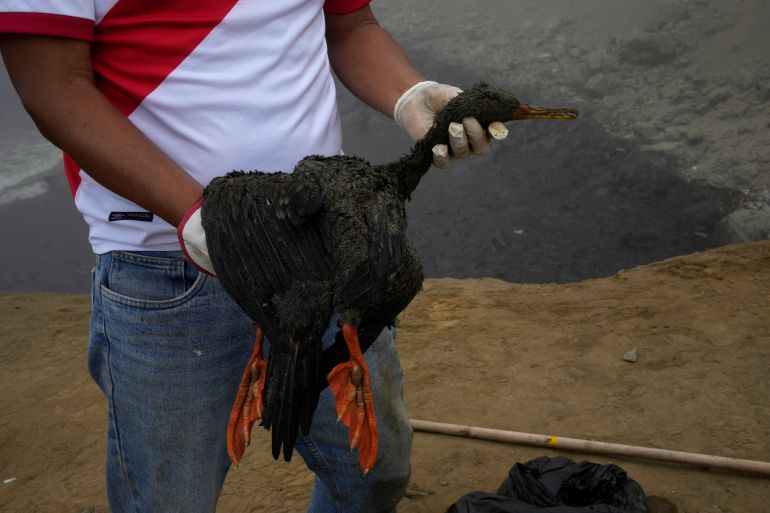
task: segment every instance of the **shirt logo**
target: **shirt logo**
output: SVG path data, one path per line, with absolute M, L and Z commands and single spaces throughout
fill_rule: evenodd
M 153 213 L 147 212 L 111 212 L 109 215 L 109 222 L 118 221 L 133 221 L 152 222 L 154 217 Z

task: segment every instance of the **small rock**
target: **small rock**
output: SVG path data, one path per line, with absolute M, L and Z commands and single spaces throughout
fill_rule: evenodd
M 637 362 L 637 348 L 635 348 L 623 354 L 622 359 L 624 361 L 628 362 L 633 363 Z
M 418 500 L 433 494 L 433 492 L 424 489 L 416 485 L 410 485 L 405 493 L 405 497 L 409 499 Z
M 603 67 L 606 56 L 606 52 L 603 50 L 595 50 L 586 55 L 586 62 L 589 70 L 594 71 L 601 69 Z
M 646 139 L 653 139 L 661 134 L 661 130 L 653 123 L 637 123 L 633 129 L 636 134 Z
M 703 131 L 698 128 L 690 127 L 686 127 L 679 130 L 684 137 L 686 141 L 689 146 L 694 146 L 700 144 L 704 142 L 705 138 Z
M 724 218 L 720 223 L 716 231 L 716 239 L 721 244 L 730 244 L 756 241 L 770 239 L 770 208 L 762 208 L 758 209 L 740 209 L 733 212 Z
M 448 486 L 449 484 L 449 482 L 448 481 L 444 479 L 441 479 L 438 481 L 441 486 Z
M 4 479 L 3 484 L 9 484 L 15 481 L 16 479 L 16 477 L 12 477 Z
M 667 127 L 663 132 L 662 140 L 667 141 L 680 141 L 683 137 L 683 133 L 679 128 L 675 127 Z

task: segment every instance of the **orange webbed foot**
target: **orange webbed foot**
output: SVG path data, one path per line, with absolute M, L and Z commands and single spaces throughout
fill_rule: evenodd
M 263 393 L 267 374 L 267 362 L 262 356 L 262 349 L 263 333 L 261 328 L 257 327 L 254 351 L 245 369 L 231 413 L 227 433 L 227 446 L 228 454 L 232 462 L 236 464 L 242 457 L 246 447 L 250 442 L 250 438 L 253 425 L 257 420 L 261 420 L 264 409 Z
M 338 419 L 349 429 L 350 450 L 358 449 L 359 455 L 359 463 L 365 475 L 373 467 L 376 460 L 378 447 L 378 439 L 375 414 L 373 404 L 369 370 L 361 352 L 358 340 L 356 327 L 346 323 L 342 328 L 343 333 L 351 358 L 346 362 L 339 364 L 328 374 L 327 378 L 335 400 Z

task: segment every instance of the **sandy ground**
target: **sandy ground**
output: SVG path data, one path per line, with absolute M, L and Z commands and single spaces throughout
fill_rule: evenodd
M 722 248 L 623 272 L 611 277 L 565 285 L 516 285 L 496 280 L 431 280 L 403 315 L 398 342 L 406 378 L 406 400 L 412 417 L 424 419 L 691 451 L 770 461 L 770 296 L 770 241 Z M 0 510 L 11 513 L 107 511 L 102 483 L 105 404 L 84 368 L 89 298 L 83 295 L 31 294 L 0 294 L 0 479 L 16 479 L 0 486 Z M 402 503 L 401 512 L 441 512 L 462 494 L 475 490 L 494 491 L 513 464 L 553 451 L 421 434 L 414 435 L 413 478 L 410 495 Z M 685 513 L 766 512 L 770 493 L 769 479 L 630 459 L 614 459 L 650 493 L 670 499 Z M 219 512 L 301 512 L 307 502 L 311 477 L 298 460 L 286 465 L 269 459 L 266 432 L 260 430 L 242 465 L 228 476 Z M 639 359 L 634 364 L 621 361 L 622 354 L 637 347 Z M 607 458 L 577 454 L 572 456 L 605 463 Z

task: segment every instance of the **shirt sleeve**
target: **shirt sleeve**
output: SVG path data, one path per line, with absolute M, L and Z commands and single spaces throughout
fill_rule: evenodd
M 93 41 L 93 36 L 95 20 L 95 11 L 94 0 L 1 0 L 0 5 L 0 33 L 30 34 L 63 37 L 89 41 Z
M 345 14 L 357 11 L 370 3 L 370 0 L 325 0 L 324 5 L 324 11 L 328 14 Z

